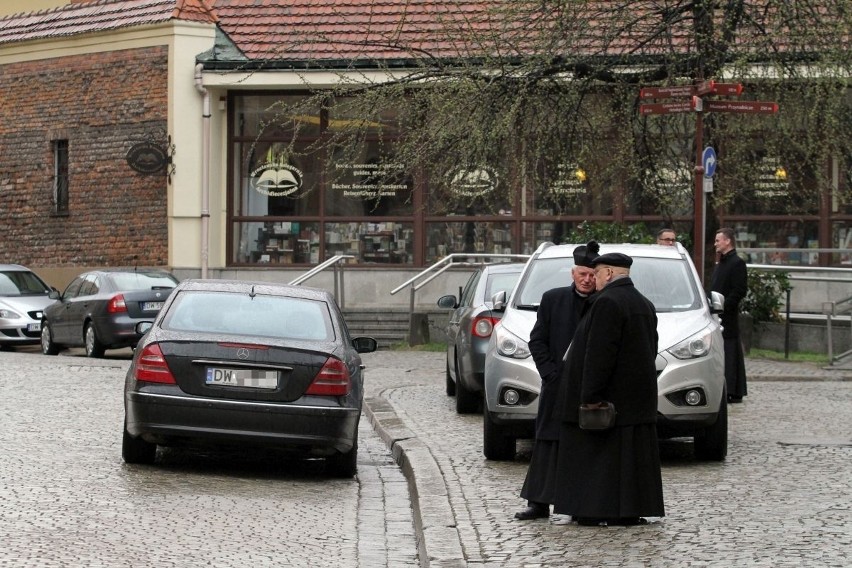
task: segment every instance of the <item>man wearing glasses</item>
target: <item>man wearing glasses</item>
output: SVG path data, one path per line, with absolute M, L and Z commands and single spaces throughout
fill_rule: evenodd
M 674 246 L 676 240 L 676 233 L 673 229 L 669 228 L 663 228 L 657 232 L 656 240 L 656 244 L 670 246 Z

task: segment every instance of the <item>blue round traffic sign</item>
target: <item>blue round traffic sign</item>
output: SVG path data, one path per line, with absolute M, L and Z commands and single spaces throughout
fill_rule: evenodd
M 704 177 L 708 178 L 712 178 L 715 173 L 717 162 L 716 153 L 712 147 L 706 147 L 703 152 L 702 157 L 702 164 L 704 171 Z

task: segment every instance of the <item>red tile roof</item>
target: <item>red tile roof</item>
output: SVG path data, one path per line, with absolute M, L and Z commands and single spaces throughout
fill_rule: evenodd
M 11 16 L 0 20 L 0 44 L 18 41 L 61 37 L 79 34 L 106 31 L 128 27 L 160 23 L 175 19 L 216 23 L 216 17 L 207 4 L 210 0 L 94 0 L 90 2 L 69 4 L 58 8 L 30 13 Z
M 472 49 L 490 51 L 499 49 L 500 43 L 518 31 L 522 24 L 508 25 L 498 12 L 511 0 L 474 1 L 470 0 L 291 0 L 286 2 L 274 0 L 211 0 L 220 20 L 220 27 L 251 60 L 310 60 L 407 59 L 424 56 L 451 57 L 470 56 Z M 471 29 L 479 33 L 481 44 L 470 46 Z

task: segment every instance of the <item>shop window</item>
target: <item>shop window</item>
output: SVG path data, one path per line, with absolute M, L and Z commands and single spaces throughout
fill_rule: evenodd
M 818 194 L 814 187 L 813 179 L 800 169 L 791 168 L 790 163 L 803 164 L 804 160 L 786 160 L 781 156 L 761 151 L 755 151 L 747 162 L 732 166 L 730 174 L 726 170 L 721 172 L 714 184 L 715 191 L 721 192 L 722 197 L 731 200 L 726 209 L 731 214 L 760 215 L 818 214 Z
M 525 191 L 522 195 L 522 209 L 533 212 L 539 216 L 562 215 L 598 215 L 612 213 L 612 196 L 609 183 L 603 183 L 599 174 L 576 162 L 564 160 L 543 169 L 537 179 L 531 183 L 534 189 Z
M 319 262 L 319 223 L 293 221 L 255 221 L 233 223 L 234 251 L 234 261 L 238 263 L 276 264 L 314 264 Z
M 832 226 L 832 243 L 831 248 L 844 249 L 839 252 L 832 254 L 831 264 L 838 265 L 848 266 L 852 265 L 852 221 L 835 222 Z
M 405 164 L 394 159 L 392 154 L 386 147 L 387 143 L 379 140 L 367 140 L 350 152 L 342 150 L 334 153 L 328 164 L 328 171 L 326 175 L 325 214 L 332 216 L 378 216 L 409 215 L 413 214 L 412 181 Z
M 235 192 L 234 214 L 241 216 L 286 216 L 315 215 L 319 214 L 319 191 L 320 184 L 316 154 L 312 153 L 308 144 L 295 143 L 287 145 L 273 142 L 245 142 L 236 144 L 241 159 L 237 165 L 238 171 L 237 176 L 239 191 Z
M 52 141 L 52 147 L 54 163 L 53 180 L 53 214 L 58 215 L 67 215 L 69 211 L 69 149 L 68 140 L 62 139 Z
M 472 216 L 477 215 L 512 215 L 512 192 L 505 173 L 489 165 L 478 165 L 476 166 L 461 166 L 449 172 L 443 173 L 431 172 L 428 201 L 430 213 L 437 216 L 456 215 Z
M 352 255 L 355 263 L 380 264 L 413 264 L 414 231 L 412 223 L 389 222 L 333 223 L 328 221 L 325 225 L 325 257 L 330 258 L 336 255 Z
M 234 98 L 233 129 L 235 138 L 244 138 L 252 140 L 263 139 L 292 140 L 318 137 L 320 132 L 320 118 L 319 105 L 315 99 L 299 96 L 265 95 L 242 95 Z
M 800 222 L 796 221 L 747 221 L 733 223 L 737 250 L 747 255 L 748 262 L 756 264 L 800 265 L 819 265 L 819 253 L 800 249 L 819 249 L 818 221 Z
M 511 223 L 465 221 L 461 222 L 429 223 L 427 227 L 427 238 L 426 263 L 432 263 L 449 254 L 456 253 L 513 254 L 513 240 L 512 227 Z

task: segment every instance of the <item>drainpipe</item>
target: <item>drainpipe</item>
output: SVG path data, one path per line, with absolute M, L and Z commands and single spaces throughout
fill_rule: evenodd
M 208 90 L 204 87 L 202 73 L 203 65 L 199 63 L 195 68 L 195 87 L 203 97 L 202 123 L 203 127 L 202 140 L 202 170 L 201 174 L 202 184 L 201 225 L 201 278 L 207 278 L 209 250 L 209 191 L 210 135 L 210 125 L 211 115 L 210 96 Z

